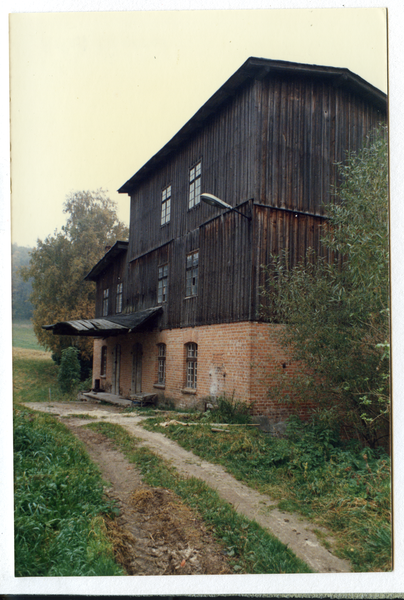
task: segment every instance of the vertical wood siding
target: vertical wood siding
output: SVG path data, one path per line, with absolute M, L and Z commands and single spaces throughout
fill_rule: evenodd
M 386 116 L 364 99 L 326 79 L 275 75 L 270 72 L 266 77 L 249 81 L 206 120 L 192 137 L 166 156 L 149 177 L 138 184 L 131 198 L 130 236 L 124 308 L 129 312 L 157 306 L 158 266 L 168 263 L 168 297 L 159 324 L 162 329 L 259 319 L 260 287 L 265 283 L 262 266 L 269 263 L 271 254 L 276 254 L 287 248 L 294 264 L 302 257 L 309 246 L 320 252 L 320 233 L 332 187 L 338 183 L 335 162 L 344 161 L 346 151 L 361 148 L 365 134 Z M 235 213 L 224 213 L 202 202 L 188 211 L 189 170 L 198 160 L 202 162 L 202 192 L 212 193 L 232 205 L 242 205 L 241 210 L 251 209 L 253 201 L 252 222 Z M 197 297 L 185 298 L 186 255 L 199 249 L 199 276 Z M 103 288 L 110 287 L 115 293 L 117 276 L 122 276 L 124 269 L 122 259 L 109 269 L 100 278 L 97 295 L 97 312 L 101 312 Z M 161 227 L 161 192 L 169 184 L 172 190 L 170 223 Z

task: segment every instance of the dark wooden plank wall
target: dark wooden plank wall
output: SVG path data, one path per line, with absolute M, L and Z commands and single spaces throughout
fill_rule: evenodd
M 355 150 L 362 145 L 364 135 L 386 117 L 364 100 L 326 81 L 297 78 L 278 78 L 271 75 L 265 79 L 252 82 L 234 95 L 201 129 L 190 141 L 186 142 L 155 171 L 153 176 L 139 184 L 131 199 L 131 226 L 126 310 L 135 311 L 157 306 L 158 265 L 169 263 L 168 299 L 159 326 L 172 328 L 259 318 L 259 288 L 265 282 L 261 264 L 268 264 L 271 255 L 288 247 L 293 264 L 303 256 L 308 246 L 320 251 L 320 230 L 325 204 L 329 203 L 331 186 L 337 183 L 334 161 L 342 161 L 348 148 Z M 198 160 L 202 160 L 202 191 L 213 193 L 232 205 L 251 199 L 255 200 L 254 217 L 251 223 L 236 213 L 229 213 L 218 216 L 219 211 L 203 203 L 194 209 L 188 211 L 189 170 Z M 187 253 L 199 249 L 199 288 L 197 297 L 185 299 L 185 263 Z M 170 183 L 172 187 L 170 224 L 160 226 L 161 190 Z M 269 209 L 271 205 L 287 210 Z
M 327 257 L 327 252 L 321 244 L 322 228 L 326 226 L 326 219 L 320 216 L 312 216 L 274 209 L 264 205 L 254 205 L 254 214 L 253 246 L 254 250 L 253 269 L 252 315 L 258 320 L 260 316 L 260 304 L 265 303 L 260 293 L 261 287 L 265 285 L 268 276 L 263 265 L 271 265 L 271 255 L 280 255 L 284 249 L 288 249 L 291 267 L 295 265 L 305 257 L 307 249 L 311 248 L 320 255 Z
M 272 76 L 256 83 L 262 144 L 259 153 L 258 180 L 259 186 L 254 198 L 260 203 L 323 215 L 326 210 L 324 205 L 329 204 L 331 187 L 337 184 L 337 171 L 334 163 L 344 161 L 347 149 L 356 150 L 362 146 L 364 137 L 368 131 L 386 119 L 385 115 L 361 98 L 326 81 L 297 78 L 279 78 Z
M 126 251 L 124 251 L 104 270 L 97 281 L 96 296 L 96 305 L 95 314 L 97 318 L 102 317 L 103 295 L 103 290 L 109 288 L 109 293 L 108 314 L 111 315 L 115 314 L 116 304 L 116 291 L 118 283 L 123 282 L 123 304 L 122 309 L 125 310 L 127 299 L 127 288 L 128 284 Z
M 202 192 L 213 193 L 232 205 L 253 197 L 254 190 L 257 138 L 255 100 L 255 86 L 250 86 L 238 92 L 223 107 L 219 113 L 213 115 L 194 137 L 179 148 L 173 156 L 168 156 L 166 162 L 156 169 L 154 175 L 139 185 L 131 199 L 130 245 L 129 252 L 130 258 L 135 258 L 163 243 L 182 236 L 188 232 L 198 228 L 203 222 L 218 214 L 218 210 L 202 203 L 192 210 L 188 210 L 189 170 L 197 161 L 202 160 Z M 167 225 L 160 227 L 161 190 L 170 183 L 172 187 L 171 210 L 171 222 Z

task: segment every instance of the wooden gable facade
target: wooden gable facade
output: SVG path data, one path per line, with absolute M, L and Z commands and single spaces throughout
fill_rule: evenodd
M 128 351 L 126 380 L 118 389 L 129 398 L 131 391 L 132 348 L 135 342 L 142 345 L 143 366 L 142 389 L 148 392 L 156 390 L 182 404 L 223 393 L 230 393 L 243 400 L 254 400 L 257 412 L 280 415 L 264 388 L 257 383 L 258 373 L 250 366 L 265 349 L 267 366 L 285 359 L 276 341 L 275 327 L 261 321 L 259 289 L 263 282 L 262 265 L 268 264 L 270 255 L 288 249 L 293 260 L 297 261 L 309 247 L 320 250 L 320 228 L 325 219 L 332 186 L 338 185 L 336 163 L 344 160 L 346 152 L 360 149 L 367 133 L 386 119 L 387 102 L 384 94 L 348 70 L 250 58 L 206 103 L 174 137 L 118 190 L 130 196 L 130 236 L 128 244 L 111 249 L 87 277 L 97 282 L 96 318 L 102 317 L 106 290 L 110 293 L 109 315 L 113 315 L 118 285 L 123 284 L 121 313 L 129 315 L 161 307 L 149 325 L 149 332 L 129 331 L 130 340 L 107 340 L 108 346 L 119 342 L 122 360 Z M 198 379 L 187 383 L 187 369 L 193 370 L 187 353 L 190 342 L 198 349 Z M 238 210 L 220 210 L 201 201 L 200 193 L 213 194 Z M 100 379 L 99 367 L 102 340 L 96 340 L 93 377 Z M 158 383 L 163 361 L 167 379 Z M 106 375 L 104 389 L 109 389 Z

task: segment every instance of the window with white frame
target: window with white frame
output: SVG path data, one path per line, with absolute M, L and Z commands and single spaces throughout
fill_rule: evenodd
M 198 348 L 196 343 L 187 343 L 186 346 L 186 387 L 192 389 L 197 389 L 197 362 Z
M 167 301 L 168 283 L 168 264 L 158 267 L 158 303 L 162 303 Z
M 108 315 L 109 303 L 109 289 L 104 289 L 103 292 L 103 297 L 102 314 L 103 316 L 107 316 Z
M 161 225 L 164 225 L 170 222 L 171 204 L 171 184 L 162 190 L 161 213 Z
M 158 343 L 158 384 L 163 385 L 165 385 L 166 371 L 166 346 L 164 343 L 160 343 L 159 345 Z
M 201 162 L 198 162 L 195 166 L 190 169 L 189 174 L 189 203 L 188 208 L 191 209 L 196 206 L 200 204 L 201 186 Z
M 122 282 L 117 284 L 116 299 L 116 313 L 120 313 L 122 312 L 123 298 L 123 284 Z
M 186 297 L 193 296 L 197 295 L 198 287 L 198 271 L 199 255 L 199 251 L 195 251 L 187 255 L 186 260 Z

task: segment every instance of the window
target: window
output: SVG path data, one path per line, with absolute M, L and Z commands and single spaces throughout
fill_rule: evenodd
M 103 316 L 107 316 L 108 314 L 108 307 L 109 293 L 109 289 L 104 289 L 103 294 L 103 301 L 102 314 Z
M 101 363 L 100 376 L 104 377 L 106 376 L 107 366 L 107 346 L 102 346 L 101 353 Z
M 186 388 L 196 389 L 197 385 L 197 344 L 193 343 L 188 343 L 186 346 Z
M 189 204 L 188 208 L 191 209 L 195 206 L 200 205 L 201 183 L 201 162 L 198 162 L 194 167 L 190 169 L 189 176 Z
M 167 302 L 168 280 L 168 265 L 163 265 L 158 268 L 158 303 Z
M 123 283 L 118 283 L 117 285 L 116 298 L 116 313 L 120 313 L 122 312 L 123 292 Z
M 161 225 L 164 225 L 170 222 L 171 199 L 171 185 L 170 185 L 164 189 L 163 189 L 162 193 L 161 216 Z
M 186 260 L 186 296 L 192 296 L 197 295 L 198 281 L 198 269 L 199 251 L 197 251 L 187 255 Z
M 166 367 L 166 345 L 163 343 L 159 344 L 158 345 L 158 384 L 163 385 L 165 385 Z

